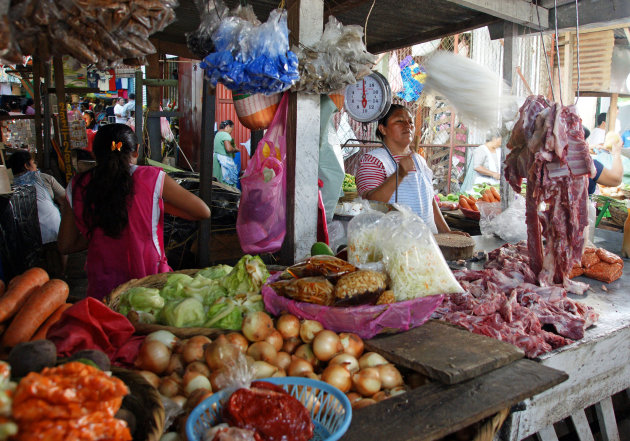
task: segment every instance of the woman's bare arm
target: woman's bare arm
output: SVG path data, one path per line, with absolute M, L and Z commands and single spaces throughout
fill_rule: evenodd
M 165 178 L 162 197 L 165 203 L 165 211 L 170 214 L 190 220 L 201 220 L 210 217 L 210 209 L 201 199 L 179 185 L 170 177 L 166 174 Z

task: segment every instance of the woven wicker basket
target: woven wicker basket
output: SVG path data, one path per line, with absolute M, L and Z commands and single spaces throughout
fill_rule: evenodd
M 161 289 L 165 284 L 168 276 L 172 274 L 185 274 L 193 277 L 200 269 L 188 269 L 179 271 L 157 274 L 145 277 L 141 279 L 133 279 L 119 286 L 104 298 L 104 303 L 114 311 L 118 311 L 118 307 L 121 295 L 128 290 L 135 287 L 143 287 Z M 136 314 L 130 313 L 128 318 L 136 330 L 137 334 L 147 334 L 159 330 L 167 330 L 171 332 L 179 338 L 188 338 L 197 335 L 203 335 L 211 337 L 230 332 L 229 330 L 199 327 L 181 328 L 155 324 L 150 324 L 140 323 Z
M 126 384 L 129 389 L 130 393 L 123 398 L 123 403 L 122 408 L 126 409 L 133 413 L 136 419 L 136 426 L 133 436 L 133 441 L 158 441 L 163 434 L 165 421 L 165 411 L 158 391 L 152 386 L 137 372 L 121 368 L 112 367 L 112 374 L 120 379 Z
M 623 227 L 625 222 L 628 215 L 627 209 L 623 209 L 612 205 L 611 204 L 608 208 L 611 215 L 610 221 L 618 226 Z

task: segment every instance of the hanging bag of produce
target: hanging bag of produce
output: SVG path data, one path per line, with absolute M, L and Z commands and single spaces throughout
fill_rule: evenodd
M 286 152 L 286 126 L 288 103 L 288 94 L 285 92 L 272 122 L 263 139 L 259 142 L 255 153 L 241 179 L 242 193 L 236 227 L 242 250 L 251 254 L 274 252 L 280 249 L 286 233 L 286 174 L 285 170 Z
M 271 95 L 239 93 L 233 91 L 232 95 L 235 111 L 242 125 L 252 130 L 258 130 L 267 129 L 272 121 L 278 107 L 282 95 L 279 93 Z

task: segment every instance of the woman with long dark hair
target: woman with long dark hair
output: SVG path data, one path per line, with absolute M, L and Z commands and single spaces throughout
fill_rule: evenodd
M 75 176 L 66 191 L 67 207 L 63 212 L 58 241 L 60 251 L 65 254 L 80 251 L 87 248 L 88 295 L 101 299 L 117 286 L 135 278 L 170 271 L 165 254 L 163 236 L 163 216 L 165 212 L 191 220 L 198 220 L 210 217 L 210 210 L 203 201 L 180 186 L 160 168 L 135 165 L 138 157 L 136 136 L 132 129 L 123 124 L 109 124 L 100 128 L 95 136 L 93 146 L 97 166 L 85 173 Z

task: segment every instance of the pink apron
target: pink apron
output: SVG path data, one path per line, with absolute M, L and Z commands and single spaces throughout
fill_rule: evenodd
M 128 225 L 118 238 L 107 237 L 101 228 L 95 230 L 89 242 L 86 266 L 88 281 L 87 295 L 100 300 L 115 288 L 131 279 L 136 279 L 155 274 L 171 271 L 165 255 L 163 233 L 164 207 L 162 192 L 165 174 L 161 169 L 154 167 L 132 166 L 131 171 L 134 183 L 134 189 L 128 213 Z M 86 176 L 80 183 L 75 176 L 66 193 L 74 213 L 78 229 L 86 238 L 88 231 L 82 217 L 83 209 L 83 197 L 85 185 L 89 182 L 90 176 Z

